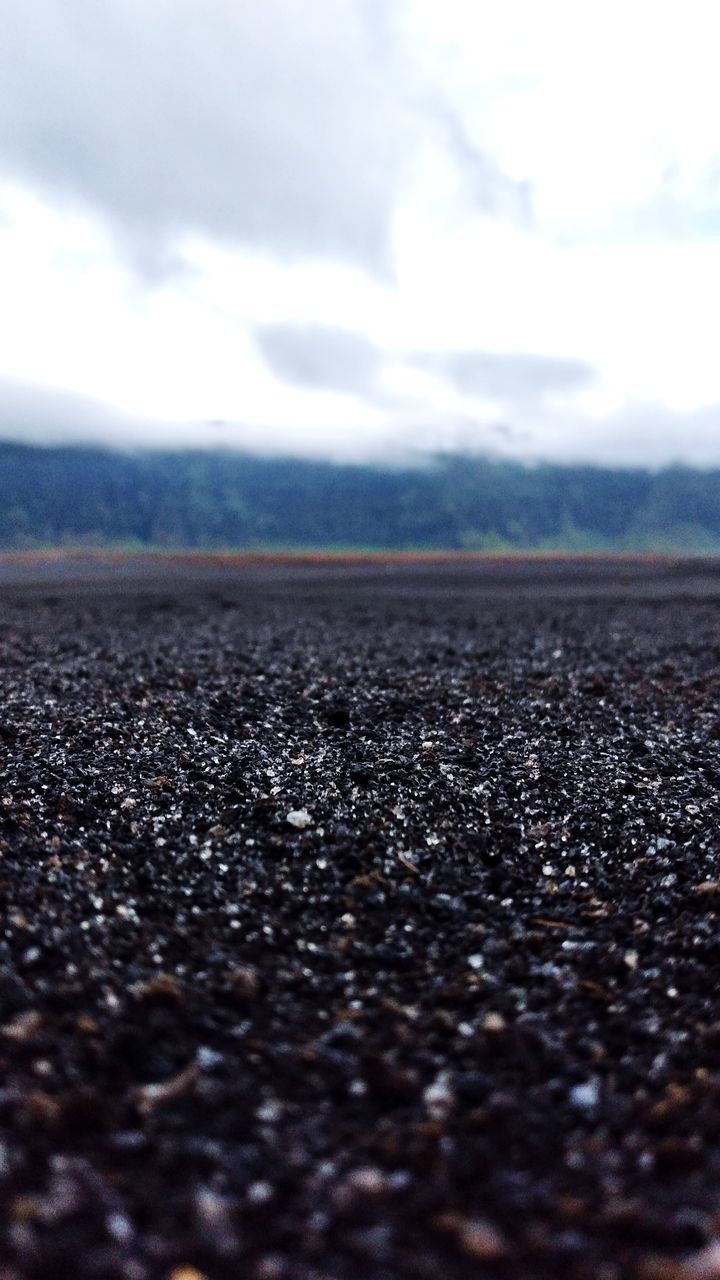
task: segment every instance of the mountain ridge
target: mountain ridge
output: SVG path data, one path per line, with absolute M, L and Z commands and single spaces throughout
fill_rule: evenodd
M 101 446 L 44 446 L 0 441 L 0 547 L 8 549 L 79 545 L 213 549 L 523 550 L 720 551 L 720 469 L 703 470 L 679 465 L 658 470 L 586 465 L 534 464 L 462 455 L 437 456 L 424 466 L 333 463 L 220 451 L 156 450 L 126 452 Z

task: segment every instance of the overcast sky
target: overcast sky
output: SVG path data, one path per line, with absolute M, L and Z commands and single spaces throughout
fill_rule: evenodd
M 712 0 L 237 0 L 3 0 L 0 51 L 0 437 L 236 446 L 344 458 L 399 458 L 438 449 L 469 449 L 534 458 L 658 464 L 674 460 L 720 464 L 720 365 L 717 316 L 720 296 L 720 8 Z

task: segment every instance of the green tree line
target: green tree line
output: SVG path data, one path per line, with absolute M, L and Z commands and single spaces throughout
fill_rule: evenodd
M 677 466 L 658 471 L 585 466 L 538 465 L 465 457 L 444 457 L 421 467 L 360 466 L 287 459 L 264 459 L 232 452 L 124 452 L 88 447 L 42 447 L 0 442 L 0 546 L 7 548 L 84 545 L 202 548 L 340 548 L 417 549 L 720 550 L 720 470 L 699 470 Z

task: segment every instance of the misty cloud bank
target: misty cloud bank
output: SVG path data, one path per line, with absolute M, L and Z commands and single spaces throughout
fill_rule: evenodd
M 261 458 L 332 459 L 340 463 L 425 467 L 434 457 L 462 455 L 535 463 L 545 460 L 563 465 L 595 463 L 608 466 L 662 468 L 682 461 L 701 468 L 715 466 L 720 425 L 720 405 L 678 414 L 660 405 L 634 405 L 598 419 L 587 417 L 559 425 L 551 414 L 538 436 L 515 430 L 496 419 L 457 418 L 437 424 L 410 416 L 389 432 L 381 426 L 376 433 L 358 430 L 332 442 L 314 442 L 288 428 L 269 437 L 263 425 L 228 421 L 174 422 L 123 414 L 96 401 L 60 390 L 0 379 L 0 441 L 23 442 L 43 446 L 99 444 L 116 449 L 138 451 L 177 448 L 242 452 Z M 297 381 L 323 375 L 316 365 L 298 362 Z M 350 371 L 342 386 L 366 385 L 350 359 Z M 293 340 L 288 345 L 293 357 L 287 357 L 282 337 L 283 376 L 288 376 L 286 360 L 300 361 Z M 683 438 L 691 444 L 680 451 L 677 440 Z M 312 347 L 313 361 L 324 347 Z M 368 353 L 361 345 L 361 368 Z M 346 352 L 356 352 L 351 342 Z
M 126 444 L 140 448 L 147 437 L 148 424 L 117 412 L 106 406 L 91 399 L 60 390 L 4 380 L 0 380 L 0 440 L 25 441 L 37 445 L 52 445 L 62 442 L 73 444 L 86 444 L 96 441 L 118 446 Z

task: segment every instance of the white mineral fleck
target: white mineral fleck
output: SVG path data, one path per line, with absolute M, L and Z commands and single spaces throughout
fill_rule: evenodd
M 580 1109 L 591 1109 L 595 1107 L 599 1100 L 599 1085 L 597 1080 L 591 1080 L 585 1083 L 574 1086 L 570 1091 L 569 1097 L 572 1105 Z
M 293 810 L 286 815 L 286 819 L 289 824 L 299 830 L 304 830 L 312 824 L 312 818 L 306 809 L 302 808 L 303 809 Z
M 268 1182 L 262 1181 L 256 1181 L 248 1185 L 247 1192 L 247 1197 L 250 1202 L 254 1204 L 261 1204 L 266 1202 L 273 1197 L 273 1188 Z
M 430 1116 L 434 1119 L 442 1119 L 448 1114 L 454 1105 L 455 1097 L 447 1073 L 441 1072 L 433 1082 L 423 1091 L 423 1102 Z

